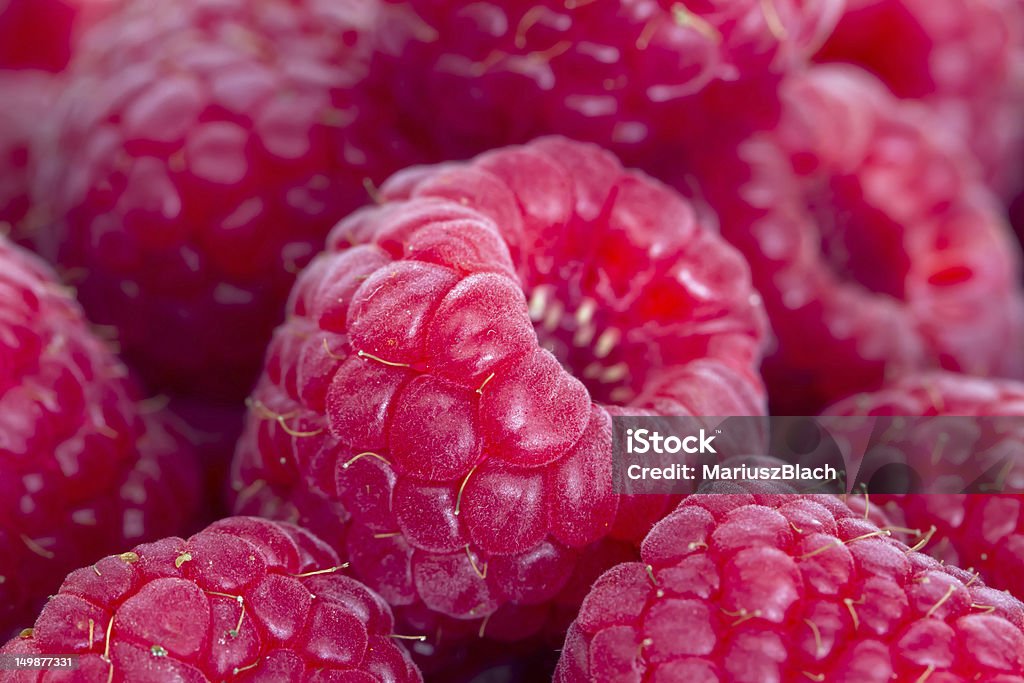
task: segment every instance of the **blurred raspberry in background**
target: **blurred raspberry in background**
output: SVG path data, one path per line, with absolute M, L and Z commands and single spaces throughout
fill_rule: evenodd
M 447 0 L 387 0 L 378 31 L 375 71 L 394 93 L 397 109 L 419 139 L 432 141 L 446 158 L 463 158 L 493 147 L 524 142 L 539 135 L 555 133 L 600 144 L 615 151 L 627 163 L 655 173 L 658 165 L 679 162 L 678 140 L 705 133 L 710 123 L 725 126 L 738 123 L 734 99 L 742 94 L 745 123 L 771 119 L 773 84 L 781 74 L 806 62 L 832 29 L 842 9 L 842 0 L 713 1 L 598 2 L 550 0 L 527 3 L 504 0 L 482 3 Z
M 739 140 L 709 139 L 690 164 L 688 177 L 671 183 L 684 189 L 691 182 L 714 210 L 722 233 L 746 255 L 769 314 L 777 342 L 762 368 L 771 397 L 773 414 L 808 415 L 851 393 L 876 389 L 888 378 L 906 371 L 940 367 L 980 376 L 1021 378 L 1024 366 L 1019 350 L 1024 338 L 1024 297 L 1020 291 L 1021 255 L 997 198 L 985 186 L 968 150 L 951 143 L 931 112 L 916 102 L 895 99 L 877 79 L 855 66 L 819 65 L 786 76 L 777 89 L 782 111 L 778 124 Z
M 987 181 L 1001 196 L 1008 197 L 1020 190 L 1024 148 L 1024 5 L 1018 0 L 847 0 L 847 8 L 833 33 L 816 57 L 818 61 L 845 61 L 859 65 L 880 77 L 896 96 L 925 102 L 936 114 L 935 123 L 946 128 L 946 138 L 968 146 L 981 162 Z
M 238 402 L 250 388 L 296 272 L 318 251 L 331 224 L 371 198 L 373 183 L 413 161 L 388 115 L 360 86 L 366 73 L 367 35 L 376 17 L 376 3 L 263 2 L 135 1 L 94 28 L 82 42 L 51 118 L 55 130 L 39 141 L 35 188 L 38 217 L 31 234 L 38 251 L 61 266 L 93 321 L 115 327 L 125 356 L 152 389 Z

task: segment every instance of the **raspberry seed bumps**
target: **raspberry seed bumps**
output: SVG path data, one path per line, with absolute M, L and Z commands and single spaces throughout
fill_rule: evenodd
M 67 572 L 118 548 L 187 529 L 199 506 L 196 458 L 171 429 L 165 414 L 155 404 L 141 403 L 124 367 L 88 327 L 78 306 L 39 260 L 0 237 L 0 633 L 4 636 L 23 622 Z
M 414 683 L 422 680 L 394 631 L 392 613 L 380 597 L 343 573 L 344 569 L 334 552 L 314 536 L 292 525 L 253 518 L 227 518 L 187 539 L 169 538 L 140 546 L 69 574 L 61 588 L 41 612 L 33 628 L 10 641 L 0 653 L 23 655 L 79 654 L 79 668 L 72 679 L 83 683 L 187 681 L 191 683 L 230 680 L 246 682 L 336 681 L 346 683 Z M 38 672 L 0 672 L 0 682 L 9 683 L 36 681 Z
M 430 615 L 473 624 L 468 632 L 509 640 L 525 638 L 550 623 L 560 599 L 573 611 L 572 587 L 577 570 L 599 571 L 613 541 L 635 544 L 667 508 L 665 496 L 616 496 L 611 489 L 611 415 L 619 411 L 687 415 L 762 415 L 765 395 L 756 372 L 764 331 L 760 303 L 739 254 L 696 221 L 692 208 L 674 192 L 638 173 L 624 170 L 612 156 L 591 145 L 547 137 L 525 146 L 494 151 L 468 162 L 410 169 L 391 178 L 381 189 L 379 205 L 358 211 L 334 228 L 326 251 L 303 273 L 291 295 L 287 322 L 276 331 L 233 467 L 236 510 L 298 521 L 334 544 L 358 576 L 418 625 Z M 436 628 L 421 627 L 433 644 Z
M 744 683 L 824 681 L 842 683 L 1020 681 L 1024 671 L 1024 604 L 1007 594 L 986 587 L 977 577 L 909 549 L 834 497 L 746 493 L 690 495 L 677 510 L 657 524 L 642 545 L 643 561 L 619 565 L 602 576 L 594 585 L 568 635 L 555 678 L 556 683 L 590 683 L 594 681 L 650 681 L 654 683 Z

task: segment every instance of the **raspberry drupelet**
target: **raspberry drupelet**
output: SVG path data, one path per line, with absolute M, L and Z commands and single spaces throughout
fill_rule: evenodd
M 912 531 L 908 542 L 928 537 L 922 550 L 944 561 L 977 571 L 990 586 L 1009 591 L 1019 598 L 1024 597 L 1024 497 L 1017 493 L 911 494 L 901 495 L 871 495 L 871 504 L 882 509 L 889 518 Z M 966 418 L 977 417 L 978 450 L 1006 454 L 1008 467 L 999 476 L 1007 486 L 1018 491 L 1024 488 L 1024 465 L 1020 462 L 1024 451 L 1024 383 L 973 378 L 946 372 L 926 372 L 895 379 L 877 392 L 855 395 L 828 408 L 824 414 L 839 416 L 917 416 L 926 417 L 957 416 L 960 425 L 966 425 Z M 926 463 L 933 459 L 936 446 L 934 440 L 906 429 L 895 433 L 891 446 L 901 448 L 908 463 Z
M 156 403 L 138 401 L 138 390 L 110 349 L 89 328 L 79 307 L 43 262 L 0 237 L 0 634 L 27 625 L 23 623 L 69 571 L 122 547 L 189 529 L 199 509 L 197 460 Z
M 832 496 L 785 494 L 747 485 L 729 484 L 718 493 L 694 494 L 654 527 L 641 546 L 642 561 L 622 564 L 608 571 L 596 582 L 569 631 L 555 677 L 555 683 L 591 683 L 595 681 L 649 681 L 653 683 L 807 683 L 889 683 L 893 681 L 944 683 L 975 681 L 1019 683 L 1024 677 L 1024 605 L 1006 593 L 986 587 L 976 576 L 912 550 Z
M 399 616 L 429 638 L 415 649 L 428 652 L 442 640 L 484 635 L 502 641 L 524 639 L 573 614 L 590 580 L 617 558 L 635 556 L 635 544 L 671 505 L 668 495 L 618 496 L 612 489 L 611 416 L 619 414 L 764 415 L 764 392 L 756 370 L 764 335 L 763 312 L 739 253 L 698 222 L 691 207 L 674 192 L 637 172 L 627 171 L 607 151 L 559 138 L 543 138 L 528 145 L 489 152 L 469 162 L 408 169 L 383 184 L 379 205 L 358 211 L 336 227 L 324 252 L 302 274 L 291 296 L 287 321 L 275 334 L 232 469 L 237 512 L 297 520 L 333 544 L 359 577 L 397 607 Z
M 786 78 L 780 89 L 782 116 L 778 128 L 756 133 L 734 147 L 707 150 L 693 161 L 703 197 L 718 213 L 722 233 L 749 259 L 755 285 L 763 295 L 777 344 L 763 366 L 774 414 L 809 415 L 854 392 L 878 389 L 887 378 L 906 371 L 939 367 L 979 376 L 1020 377 L 1024 369 L 1021 353 L 1024 307 L 1020 286 L 1020 253 L 994 196 L 985 188 L 961 150 L 944 145 L 931 128 L 931 117 L 912 103 L 895 100 L 871 74 L 850 66 L 818 66 Z M 672 183 L 683 188 L 685 179 Z
M 127 4 L 84 35 L 54 113 L 55 131 L 40 146 L 33 186 L 38 225 L 34 231 L 37 250 L 63 270 L 93 321 L 116 328 L 125 357 L 155 391 L 184 393 L 216 400 L 241 400 L 253 386 L 270 333 L 278 322 L 296 272 L 318 251 L 333 223 L 371 198 L 366 187 L 411 162 L 385 108 L 377 107 L 360 85 L 366 70 L 366 36 L 378 3 L 274 0 L 259 3 L 143 0 Z
M 43 609 L 33 627 L 7 643 L 0 653 L 25 657 L 45 655 L 78 655 L 78 667 L 69 679 L 81 683 L 161 683 L 167 681 L 206 683 L 230 680 L 242 683 L 415 683 L 423 681 L 393 627 L 393 617 L 387 604 L 376 594 L 345 574 L 335 552 L 312 534 L 290 524 L 240 517 L 221 520 L 186 540 L 174 537 L 144 544 L 69 574 L 58 592 Z M 62 671 L 0 671 L 1 683 L 69 680 Z

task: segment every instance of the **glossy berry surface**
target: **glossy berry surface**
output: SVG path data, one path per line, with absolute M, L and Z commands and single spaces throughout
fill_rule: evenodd
M 395 105 L 406 123 L 437 147 L 445 158 L 463 158 L 500 145 L 525 142 L 536 136 L 555 133 L 600 144 L 648 170 L 678 153 L 669 149 L 674 141 L 707 124 L 706 118 L 735 110 L 721 102 L 720 86 L 742 83 L 741 92 L 761 91 L 781 73 L 802 62 L 817 49 L 837 20 L 842 3 L 835 0 L 761 0 L 677 2 L 667 0 L 627 1 L 620 0 L 515 2 L 507 0 L 483 3 L 460 0 L 392 0 L 386 3 L 377 32 L 375 70 L 395 92 Z M 746 113 L 767 105 L 768 98 L 746 97 Z
M 199 507 L 197 462 L 157 405 L 139 402 L 136 388 L 109 348 L 89 329 L 79 308 L 41 261 L 0 237 L 0 631 L 5 635 L 23 623 L 48 593 L 56 589 L 67 572 L 122 547 L 188 529 Z
M 849 66 L 819 66 L 787 77 L 779 91 L 783 113 L 777 128 L 754 134 L 738 145 L 702 155 L 697 173 L 703 195 L 718 213 L 722 233 L 749 259 L 755 284 L 764 297 L 778 345 L 763 367 L 775 414 L 808 415 L 854 392 L 879 388 L 887 377 L 909 370 L 939 367 L 980 376 L 1019 377 L 1023 370 L 1020 352 L 1024 302 L 1020 289 L 1020 254 L 995 199 L 972 170 L 971 160 L 933 135 L 932 119 L 915 105 L 894 99 L 870 74 Z
M 944 128 L 947 139 L 965 143 L 984 166 L 987 181 L 1001 194 L 1019 191 L 1022 153 L 1024 146 L 1024 122 L 1019 115 L 1024 102 L 1024 6 L 1015 0 L 848 0 L 840 21 L 816 58 L 821 61 L 844 61 L 860 65 L 880 77 L 897 96 L 922 102 L 935 113 L 936 128 Z
M 145 544 L 71 573 L 40 614 L 33 628 L 10 641 L 0 652 L 21 656 L 78 654 L 78 668 L 70 679 L 84 683 L 164 681 L 208 682 L 213 681 L 267 682 L 410 683 L 423 680 L 393 632 L 393 616 L 384 600 L 347 575 L 334 552 L 312 534 L 288 524 L 244 517 L 223 519 L 186 540 L 172 537 Z M 7 683 L 60 680 L 62 673 L 22 671 L 0 671 L 0 681 Z
M 467 162 L 409 169 L 382 186 L 379 205 L 356 212 L 334 229 L 326 251 L 303 273 L 292 294 L 287 321 L 275 334 L 233 467 L 236 511 L 294 520 L 317 532 L 352 562 L 353 572 L 388 600 L 436 646 L 436 619 L 446 617 L 445 638 L 484 635 L 500 640 L 524 639 L 574 611 L 589 582 L 668 509 L 666 495 L 617 496 L 611 486 L 611 416 L 616 414 L 761 415 L 765 397 L 756 372 L 764 331 L 762 310 L 739 254 L 699 223 L 691 207 L 671 190 L 638 173 L 624 170 L 607 151 L 558 138 L 545 138 L 525 146 L 497 150 Z
M 1019 597 L 1024 596 L 1024 497 L 1019 494 L 974 493 L 961 495 L 943 494 L 871 495 L 871 504 L 880 507 L 895 522 L 914 531 L 912 537 L 927 540 L 922 550 L 946 562 L 977 572 L 991 586 L 1009 591 Z M 1006 453 L 1008 466 L 999 477 L 1008 489 L 1019 491 L 1024 484 L 1024 468 L 1020 459 L 1024 449 L 1024 383 L 970 378 L 951 373 L 933 372 L 907 376 L 890 382 L 881 391 L 853 396 L 829 408 L 826 414 L 841 416 L 904 416 L 982 418 L 976 422 L 954 418 L 959 425 L 975 424 L 974 430 L 987 439 L 978 446 L 978 458 L 986 451 Z M 922 428 L 919 433 L 907 429 L 897 445 L 908 463 L 925 463 L 933 460 L 936 444 Z
M 734 483 L 720 493 L 693 495 L 655 526 L 642 545 L 643 561 L 618 565 L 598 579 L 570 630 L 555 678 L 556 683 L 627 681 L 718 683 L 804 682 L 883 683 L 890 681 L 1021 681 L 1024 671 L 1024 605 L 1007 594 L 984 586 L 976 577 L 909 549 L 834 497 L 747 492 Z
M 398 135 L 389 128 L 387 111 L 376 109 L 359 85 L 365 71 L 365 32 L 376 14 L 376 2 L 323 3 L 314 1 L 226 2 L 131 2 L 93 29 L 83 40 L 53 115 L 55 132 L 41 145 L 34 197 L 40 219 L 35 246 L 65 271 L 92 320 L 115 327 L 126 358 L 153 388 L 223 400 L 242 399 L 253 385 L 270 332 L 278 322 L 295 273 L 319 250 L 333 222 L 370 198 L 367 188 L 406 163 Z

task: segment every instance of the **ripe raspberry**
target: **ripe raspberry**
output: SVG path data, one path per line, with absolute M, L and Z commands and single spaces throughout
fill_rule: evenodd
M 763 367 L 775 414 L 808 415 L 853 392 L 879 388 L 886 377 L 905 369 L 940 367 L 976 375 L 1021 376 L 1024 302 L 1019 288 L 1020 255 L 995 200 L 970 171 L 970 163 L 929 132 L 930 120 L 914 104 L 895 100 L 871 76 L 852 66 L 822 66 L 788 77 L 780 89 L 783 111 L 778 129 L 755 134 L 735 148 L 711 149 L 694 163 L 704 197 L 719 213 L 722 233 L 747 256 L 779 342 Z
M 987 180 L 1002 194 L 1021 189 L 1021 161 L 1024 157 L 1024 120 L 1019 116 L 1024 98 L 1024 10 L 1018 0 L 848 0 L 847 8 L 834 31 L 816 58 L 821 61 L 845 61 L 860 65 L 881 78 L 897 96 L 921 101 L 936 113 L 936 123 L 949 129 L 947 135 L 966 141 L 985 167 Z
M 752 486 L 747 493 L 694 495 L 654 527 L 642 545 L 643 561 L 615 566 L 597 581 L 569 632 L 555 678 L 556 683 L 613 681 L 762 683 L 766 681 L 851 683 L 988 681 L 1020 682 L 1024 667 L 1024 605 L 1007 594 L 988 588 L 967 573 L 912 550 L 830 496 L 758 494 Z
M 1024 596 L 1024 496 L 1017 494 L 910 494 L 906 495 L 871 495 L 871 505 L 879 507 L 897 524 L 917 530 L 916 537 L 929 540 L 923 550 L 939 559 L 978 571 L 986 582 L 993 587 L 1008 590 L 1018 597 Z M 892 382 L 878 392 L 853 396 L 829 408 L 826 412 L 831 415 L 920 416 L 1024 416 L 1024 383 L 970 378 L 950 373 L 933 372 L 907 376 Z M 1008 486 L 1018 490 L 1024 487 L 1024 427 L 1000 419 L 999 424 L 1012 427 L 986 447 L 1009 453 L 1015 464 L 1003 475 Z M 908 434 L 897 445 L 905 451 L 908 462 L 928 462 L 932 459 L 934 443 L 927 439 L 914 439 Z
M 352 562 L 354 573 L 396 606 L 405 622 L 430 637 L 416 651 L 438 647 L 438 617 L 446 640 L 480 633 L 502 641 L 526 638 L 575 610 L 592 576 L 624 554 L 609 538 L 636 544 L 670 504 L 666 496 L 616 496 L 611 483 L 611 414 L 762 415 L 764 395 L 756 372 L 763 332 L 762 312 L 740 255 L 697 222 L 690 206 L 667 188 L 622 166 L 606 151 L 558 138 L 545 138 L 523 147 L 498 150 L 468 162 L 410 169 L 391 178 L 381 190 L 382 205 L 358 211 L 336 227 L 327 248 L 302 275 L 290 299 L 288 320 L 275 334 L 233 467 L 237 510 L 299 521 L 324 537 Z
M 337 573 L 342 568 L 334 551 L 310 533 L 292 525 L 242 517 L 221 520 L 186 540 L 168 537 L 101 560 L 94 565 L 72 572 L 38 617 L 34 628 L 9 642 L 0 652 L 22 656 L 79 654 L 79 668 L 73 680 L 85 683 L 164 681 L 335 681 L 348 683 L 407 682 L 423 680 L 394 634 L 392 612 L 380 597 L 355 580 Z M 0 672 L 0 683 L 37 681 L 38 671 Z
M 666 141 L 703 125 L 704 109 L 697 102 L 723 85 L 741 83 L 745 96 L 795 63 L 802 63 L 818 48 L 838 18 L 842 0 L 704 0 L 700 2 L 599 0 L 545 0 L 527 3 L 499 0 L 483 3 L 460 0 L 389 0 L 378 31 L 376 71 L 397 97 L 397 105 L 421 135 L 440 147 L 446 158 L 463 158 L 500 145 L 525 142 L 539 135 L 557 133 L 593 142 L 612 149 L 630 163 L 654 164 L 655 158 L 679 160 L 666 149 Z M 747 96 L 746 114 L 769 103 L 770 97 Z
M 38 608 L 37 601 L 56 588 L 67 572 L 119 547 L 183 530 L 196 514 L 198 473 L 194 456 L 169 429 L 163 415 L 136 399 L 135 387 L 125 378 L 126 370 L 88 328 L 80 310 L 41 262 L 0 238 L 0 633 L 5 634 Z
M 38 129 L 40 121 L 52 103 L 55 90 L 55 85 L 51 76 L 37 72 L 0 70 L 0 90 L 3 94 L 4 103 L 0 110 L 0 235 L 12 235 L 14 239 L 20 242 L 24 239 L 25 221 L 30 209 L 29 186 L 31 139 Z
M 37 241 L 40 252 L 66 269 L 91 319 L 117 328 L 125 356 L 155 388 L 238 400 L 249 391 L 297 270 L 318 250 L 333 223 L 369 198 L 364 185 L 406 165 L 386 113 L 364 99 L 358 85 L 366 69 L 364 35 L 376 12 L 376 2 L 323 3 L 316 0 L 271 0 L 254 4 L 244 0 L 167 2 L 144 0 L 130 4 L 89 33 L 83 41 L 55 114 L 57 131 L 41 152 L 35 199 L 45 220 Z

